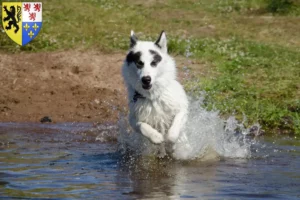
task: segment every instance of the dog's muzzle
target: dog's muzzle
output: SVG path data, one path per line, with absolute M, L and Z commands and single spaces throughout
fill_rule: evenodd
M 151 77 L 149 76 L 144 76 L 143 78 L 142 76 L 141 82 L 142 80 L 142 85 L 143 89 L 148 90 L 152 87 L 151 81 Z

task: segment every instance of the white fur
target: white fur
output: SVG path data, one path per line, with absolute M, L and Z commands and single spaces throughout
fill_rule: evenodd
M 159 41 L 157 41 L 158 46 L 152 42 L 137 40 L 135 45 L 130 50 L 130 51 L 143 53 L 140 60 L 144 62 L 144 66 L 142 69 L 138 69 L 135 63 L 127 63 L 125 59 L 123 66 L 122 72 L 128 92 L 129 108 L 130 108 L 129 121 L 133 129 L 151 140 L 153 143 L 158 144 L 165 142 L 169 142 L 173 144 L 178 140 L 180 134 L 184 134 L 182 130 L 186 122 L 188 107 L 188 102 L 186 94 L 181 84 L 176 79 L 176 68 L 174 60 L 167 54 L 167 42 L 165 33 L 162 33 Z M 153 59 L 153 55 L 148 50 L 154 50 L 158 52 L 162 58 L 162 59 L 155 68 L 150 65 Z M 143 89 L 141 79 L 144 76 L 150 76 L 152 87 L 148 90 Z M 140 98 L 135 102 L 132 100 L 136 91 L 146 98 Z M 135 37 L 133 30 L 131 33 L 131 37 Z

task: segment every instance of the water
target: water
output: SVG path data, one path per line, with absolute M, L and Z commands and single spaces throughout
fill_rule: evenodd
M 219 116 L 218 111 L 207 111 L 202 106 L 203 98 L 196 100 L 190 99 L 189 112 L 187 123 L 183 131 L 185 135 L 179 138 L 174 147 L 172 157 L 181 160 L 187 160 L 196 159 L 207 160 L 214 159 L 218 157 L 235 158 L 246 158 L 251 156 L 251 152 L 250 149 L 252 142 L 247 136 L 249 134 L 249 130 L 243 127 L 243 125 L 238 123 L 233 116 L 226 121 L 222 120 Z M 119 125 L 121 132 L 119 139 L 119 142 L 125 150 L 129 149 L 144 155 L 154 155 L 159 153 L 160 146 L 153 144 L 139 133 L 134 133 L 129 127 L 126 117 L 122 116 L 121 115 Z
M 223 155 L 216 158 L 203 161 L 197 160 L 183 161 L 171 159 L 157 159 L 151 156 L 123 155 L 118 151 L 119 145 L 116 140 L 118 131 L 118 127 L 114 125 L 96 125 L 85 123 L 41 124 L 19 123 L 0 123 L 0 199 L 140 199 L 287 199 L 300 199 L 300 142 L 287 137 L 279 138 L 262 137 L 252 140 L 249 150 L 251 154 L 246 156 L 242 153 L 233 154 L 232 158 L 225 157 L 236 148 L 230 147 L 228 151 L 220 151 Z M 244 148 L 245 143 L 241 143 L 242 152 L 249 147 Z

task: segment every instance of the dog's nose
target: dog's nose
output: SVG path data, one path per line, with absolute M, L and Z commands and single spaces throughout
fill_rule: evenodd
M 143 78 L 141 79 L 143 84 L 145 85 L 149 85 L 151 81 L 151 77 L 149 76 L 143 76 L 145 77 L 141 77 Z

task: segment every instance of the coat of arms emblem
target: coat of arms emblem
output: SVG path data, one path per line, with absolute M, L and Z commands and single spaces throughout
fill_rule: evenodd
M 42 23 L 42 2 L 2 2 L 2 18 L 3 28 L 6 33 L 13 41 L 22 46 L 26 45 L 31 41 L 37 36 L 41 29 Z

